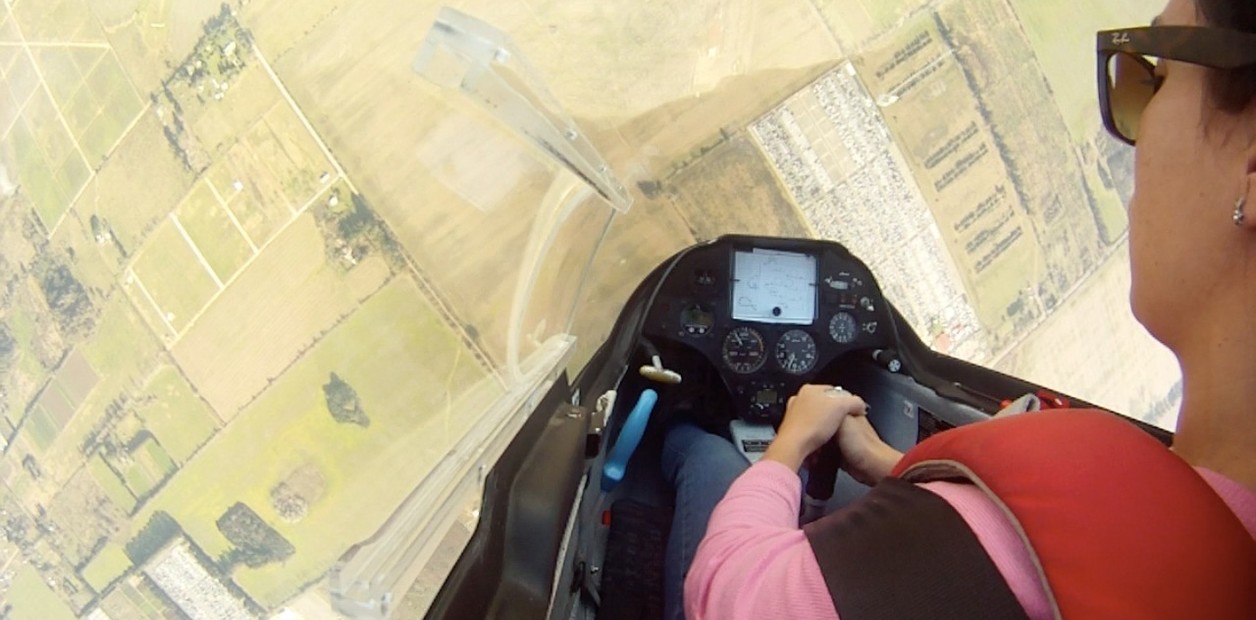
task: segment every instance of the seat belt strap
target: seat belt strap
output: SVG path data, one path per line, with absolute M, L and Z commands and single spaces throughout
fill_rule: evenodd
M 1026 613 L 993 562 L 962 517 L 942 498 L 909 482 L 887 477 L 857 502 L 803 527 L 840 618 L 844 620 L 865 620 L 887 618 L 962 620 L 976 617 L 1027 620 Z

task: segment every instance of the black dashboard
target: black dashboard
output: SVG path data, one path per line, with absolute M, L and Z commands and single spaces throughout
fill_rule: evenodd
M 839 245 L 809 240 L 726 237 L 687 252 L 673 264 L 660 283 L 641 333 L 649 338 L 665 340 L 699 351 L 718 371 L 733 400 L 736 415 L 745 421 L 777 423 L 783 414 L 785 402 L 802 384 L 813 381 L 834 359 L 854 351 L 873 351 L 890 347 L 895 339 L 891 313 L 869 268 Z

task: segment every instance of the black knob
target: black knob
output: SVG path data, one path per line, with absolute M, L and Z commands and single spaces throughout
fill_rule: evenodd
M 874 361 L 891 372 L 896 373 L 900 372 L 902 368 L 902 363 L 898 356 L 897 352 L 892 349 L 877 349 L 873 354 Z

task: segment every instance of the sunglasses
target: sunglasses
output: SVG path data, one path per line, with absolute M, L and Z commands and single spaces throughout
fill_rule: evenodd
M 1152 26 L 1102 31 L 1097 33 L 1098 79 L 1100 108 L 1105 128 L 1115 137 L 1131 145 L 1136 143 L 1144 110 L 1163 82 L 1163 77 L 1156 75 L 1155 66 L 1147 57 L 1180 61 L 1217 69 L 1234 69 L 1256 64 L 1256 34 L 1208 27 L 1182 26 Z

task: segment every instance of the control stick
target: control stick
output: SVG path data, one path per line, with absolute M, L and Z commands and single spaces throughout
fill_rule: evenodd
M 811 455 L 807 483 L 805 489 L 803 512 L 801 522 L 806 524 L 823 516 L 826 505 L 833 495 L 837 476 L 841 463 L 841 454 L 836 436 Z

